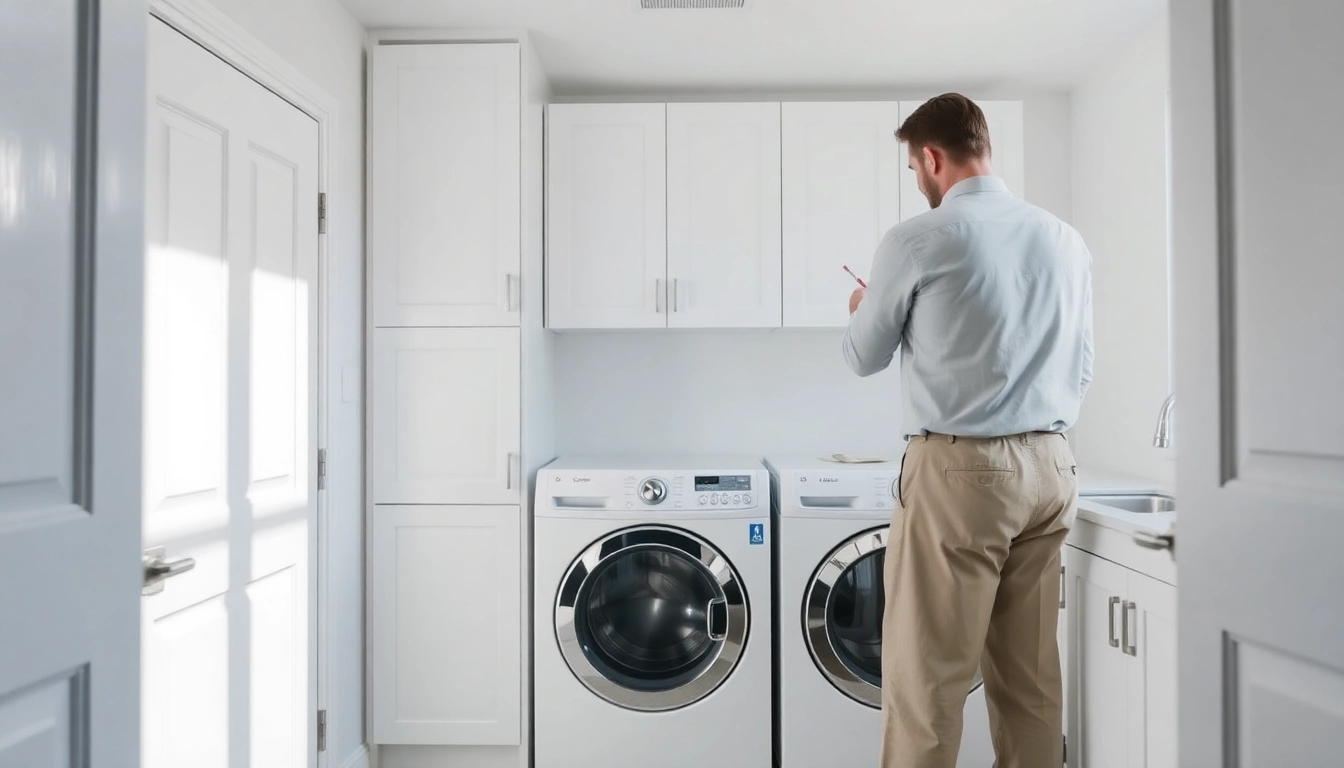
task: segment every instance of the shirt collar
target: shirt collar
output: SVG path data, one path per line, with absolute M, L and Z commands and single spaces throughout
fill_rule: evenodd
M 953 185 L 945 195 L 945 200 L 967 194 L 983 192 L 1009 192 L 1006 183 L 999 177 L 987 175 L 980 175 L 967 178 Z

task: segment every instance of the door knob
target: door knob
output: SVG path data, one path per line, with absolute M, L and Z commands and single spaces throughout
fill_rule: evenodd
M 171 561 L 165 560 L 166 549 L 162 547 L 154 547 L 144 551 L 142 555 L 143 572 L 144 576 L 142 594 L 146 596 L 161 593 L 164 588 L 163 582 L 168 578 L 182 574 L 194 569 L 196 563 L 193 558 L 181 558 Z

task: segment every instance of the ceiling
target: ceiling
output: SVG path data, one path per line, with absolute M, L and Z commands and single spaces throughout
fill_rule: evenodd
M 366 27 L 526 28 L 530 33 L 543 66 L 558 94 L 711 91 L 715 92 L 848 90 L 902 87 L 976 89 L 1009 86 L 1065 87 L 1165 12 L 1166 0 L 752 0 L 750 10 L 637 10 L 638 0 L 341 0 Z

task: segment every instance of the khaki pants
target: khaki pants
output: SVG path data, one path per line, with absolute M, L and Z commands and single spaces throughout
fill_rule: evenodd
M 886 552 L 886 595 L 882 655 L 883 713 L 881 768 L 954 768 L 962 734 L 962 714 L 978 665 L 983 673 L 997 768 L 1051 768 L 1062 764 L 1062 682 L 1056 637 L 1062 544 L 1076 514 L 1076 467 L 1071 448 L 1060 434 L 1036 433 L 993 439 L 914 436 L 908 446 L 899 483 L 900 498 Z

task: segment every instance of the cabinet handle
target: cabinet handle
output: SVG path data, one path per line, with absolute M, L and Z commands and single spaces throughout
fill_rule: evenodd
M 519 311 L 520 299 L 520 293 L 519 289 L 520 285 L 519 276 L 513 273 L 509 273 L 506 277 L 506 297 L 507 311 L 511 313 Z
M 514 490 L 514 470 L 517 458 L 517 453 L 509 452 L 506 459 L 507 464 L 506 469 L 506 490 Z
M 1066 566 L 1061 566 L 1060 570 L 1059 601 L 1058 605 L 1060 609 L 1066 609 L 1066 587 L 1067 583 L 1066 578 Z
M 679 312 L 679 279 L 673 277 L 672 282 L 672 312 Z
M 1117 638 L 1115 628 L 1115 607 L 1121 603 L 1120 597 L 1113 596 L 1108 599 L 1108 638 L 1110 647 L 1115 648 L 1120 648 L 1120 640 Z
M 1137 639 L 1132 637 L 1130 633 L 1137 634 L 1136 602 L 1124 601 L 1122 607 L 1122 631 L 1123 637 L 1122 652 L 1133 657 L 1137 657 L 1137 646 L 1131 642 Z M 1131 616 L 1134 616 L 1134 626 L 1131 631 Z
M 655 279 L 655 313 L 662 313 L 662 304 L 663 292 L 662 279 Z
M 1142 547 L 1159 551 L 1166 550 L 1172 552 L 1174 557 L 1174 536 L 1170 534 L 1153 534 L 1143 531 L 1137 531 L 1131 534 L 1133 542 Z

